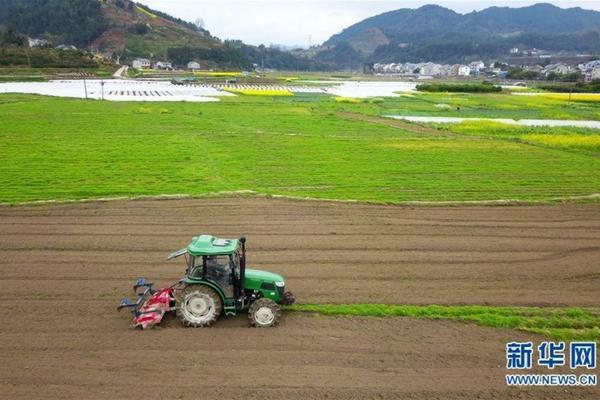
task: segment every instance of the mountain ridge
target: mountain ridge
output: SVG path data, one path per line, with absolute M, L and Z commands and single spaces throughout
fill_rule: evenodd
M 365 64 L 397 62 L 419 62 L 462 63 L 479 59 L 494 61 L 506 58 L 511 48 L 540 49 L 556 52 L 579 52 L 600 54 L 600 12 L 575 7 L 563 9 L 548 3 L 541 3 L 518 8 L 496 6 L 463 14 L 435 4 L 424 5 L 416 9 L 404 8 L 387 12 L 367 18 L 333 35 L 323 44 L 304 51 L 283 51 L 277 48 L 247 45 L 241 41 L 222 41 L 203 28 L 130 0 L 0 0 L 0 46 L 19 46 L 19 39 L 15 39 L 14 32 L 33 38 L 45 39 L 54 45 L 71 44 L 127 62 L 137 57 L 169 61 L 181 66 L 190 61 L 198 61 L 205 68 L 218 68 L 251 69 L 253 64 L 269 68 L 295 70 L 317 70 L 362 69 Z M 2 37 L 10 39 L 3 44 Z
M 457 62 L 476 57 L 483 58 L 492 58 L 507 54 L 512 47 L 538 48 L 556 51 L 579 51 L 600 52 L 600 12 L 576 7 L 563 9 L 548 3 L 540 3 L 518 8 L 493 6 L 480 11 L 461 14 L 447 8 L 431 4 L 414 9 L 406 8 L 390 11 L 367 18 L 342 30 L 325 41 L 320 50 L 326 54 L 334 52 L 339 45 L 346 49 L 348 43 L 357 54 L 354 65 L 364 62 L 419 62 L 426 61 Z M 377 38 L 369 46 L 364 44 L 369 36 Z

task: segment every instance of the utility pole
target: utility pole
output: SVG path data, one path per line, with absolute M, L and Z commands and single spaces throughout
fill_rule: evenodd
M 83 77 L 84 87 L 85 95 L 85 99 L 88 99 L 87 85 L 86 83 L 85 72 L 82 73 L 84 74 Z
M 104 100 L 104 87 L 105 83 L 102 79 L 101 81 L 101 99 Z

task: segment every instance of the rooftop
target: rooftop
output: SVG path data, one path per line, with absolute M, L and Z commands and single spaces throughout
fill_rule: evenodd
M 201 235 L 192 238 L 192 240 L 188 246 L 187 249 L 190 254 L 196 256 L 230 254 L 234 253 L 238 245 L 238 239 L 224 239 L 209 235 Z

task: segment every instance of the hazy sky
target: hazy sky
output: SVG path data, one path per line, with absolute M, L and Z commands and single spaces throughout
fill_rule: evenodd
M 415 8 L 427 4 L 438 4 L 462 13 L 478 10 L 492 6 L 501 6 L 520 7 L 544 1 L 510 0 L 450 0 L 428 1 L 408 0 L 404 1 L 390 0 L 304 0 L 217 0 L 213 1 L 197 0 L 137 0 L 153 8 L 192 22 L 199 18 L 203 20 L 206 28 L 214 35 L 222 39 L 240 39 L 249 44 L 276 44 L 308 46 L 309 42 L 313 44 L 319 44 L 346 27 L 370 16 L 401 8 Z M 573 7 L 600 10 L 600 0 L 557 0 L 548 2 L 564 8 Z

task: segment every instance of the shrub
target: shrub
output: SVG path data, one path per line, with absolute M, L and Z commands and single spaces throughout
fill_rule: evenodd
M 344 103 L 360 103 L 363 101 L 360 99 L 348 97 L 335 97 L 335 101 L 337 102 Z
M 477 84 L 453 83 L 423 83 L 425 84 L 420 84 L 416 87 L 418 91 L 433 92 L 454 92 L 477 93 L 487 93 L 500 92 L 502 88 L 489 83 Z
M 541 78 L 541 74 L 538 72 L 525 70 L 521 68 L 512 68 L 508 71 L 507 76 L 507 78 L 512 79 L 524 80 L 539 79 Z
M 567 84 L 559 85 L 561 84 L 549 85 L 542 85 L 538 88 L 545 90 L 553 92 L 570 93 L 568 92 L 577 93 L 600 93 L 600 81 L 595 81 L 588 83 L 584 83 L 580 82 L 576 84 Z
M 148 33 L 149 31 L 148 26 L 144 23 L 138 23 L 133 25 L 129 28 L 129 32 L 141 35 L 144 35 Z

